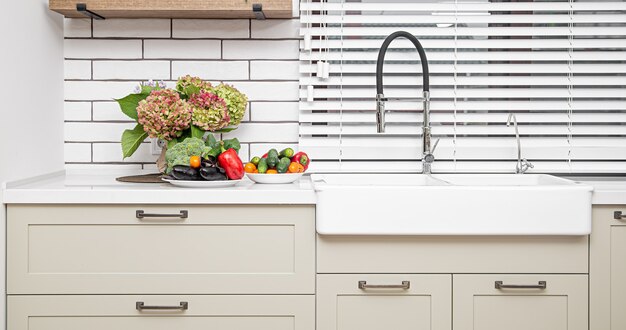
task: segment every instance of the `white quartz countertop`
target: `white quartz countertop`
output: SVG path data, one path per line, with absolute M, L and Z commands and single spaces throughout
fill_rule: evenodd
M 149 184 L 122 183 L 115 180 L 119 176 L 144 173 L 134 173 L 73 171 L 68 173 L 60 172 L 44 176 L 8 183 L 4 186 L 3 203 L 8 204 L 316 204 L 316 196 L 309 177 L 305 176 L 295 183 L 289 184 L 256 184 L 247 179 L 230 188 L 195 189 L 175 187 L 167 183 Z M 572 177 L 571 180 L 594 186 L 593 205 L 626 205 L 626 177 Z
M 148 173 L 78 172 L 61 172 L 36 178 L 7 183 L 3 193 L 3 203 L 8 204 L 316 204 L 316 196 L 309 177 L 304 175 L 300 180 L 290 184 L 256 184 L 246 178 L 235 186 L 227 188 L 177 188 L 166 182 L 160 183 L 126 183 L 115 181 L 117 177 L 128 175 Z

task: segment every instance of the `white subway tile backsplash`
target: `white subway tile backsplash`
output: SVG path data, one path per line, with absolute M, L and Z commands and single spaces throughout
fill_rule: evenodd
M 93 37 L 98 38 L 114 37 L 133 38 L 169 38 L 171 34 L 171 19 L 107 19 L 105 20 L 93 20 Z
M 295 81 L 299 79 L 299 61 L 250 61 L 250 80 L 293 80 Z
M 81 163 L 87 163 L 91 162 L 91 143 L 66 143 L 64 146 L 64 156 L 66 162 Z
M 221 41 L 217 40 L 144 40 L 144 57 L 147 59 L 221 59 Z
M 295 101 L 299 100 L 299 95 L 298 82 L 276 82 L 240 81 L 238 82 L 229 82 L 248 96 L 249 101 Z
M 249 20 L 225 19 L 210 19 L 206 20 L 194 19 L 173 19 L 173 38 L 212 38 L 217 39 L 240 38 L 249 38 Z
M 156 80 L 165 80 L 170 78 L 170 61 L 131 61 L 93 61 L 93 80 L 115 79 L 138 80 L 147 80 L 151 79 Z
M 172 75 L 174 79 L 189 74 L 193 76 L 197 76 L 203 79 L 210 80 L 249 80 L 249 65 L 248 61 L 174 61 L 172 64 Z
M 102 81 L 65 81 L 65 99 L 75 101 L 107 101 L 124 97 L 132 92 L 138 84 L 137 82 Z
M 268 60 L 283 59 L 290 59 L 297 60 L 299 56 L 299 42 L 296 40 L 223 40 L 223 59 L 264 59 Z
M 291 20 L 276 20 L 273 19 L 269 20 L 251 20 L 251 37 L 254 38 L 264 39 L 269 38 L 275 38 L 279 39 L 292 38 L 296 39 L 299 38 L 300 25 L 299 20 L 295 19 Z
M 64 18 L 64 36 L 67 38 L 87 38 L 91 37 L 92 32 L 91 28 L 92 26 L 91 19 L 87 18 L 74 19 L 68 18 Z
M 279 122 L 284 121 L 295 122 L 299 122 L 299 106 L 298 102 L 252 102 L 251 120 L 255 122 Z
M 298 123 L 241 123 L 237 130 L 224 134 L 224 138 L 238 138 L 241 142 L 246 143 L 260 142 L 297 143 L 299 134 L 298 133 Z
M 142 58 L 142 40 L 112 40 L 90 39 L 66 39 L 64 42 L 64 48 L 65 58 L 74 59 L 138 59 Z
M 91 60 L 64 60 L 64 79 L 91 79 Z
M 114 162 L 143 163 L 155 163 L 159 155 L 152 155 L 150 149 L 150 143 L 143 143 L 132 156 L 125 159 L 123 159 L 122 149 L 120 143 L 93 143 L 93 162 L 97 163 Z
M 64 121 L 91 121 L 91 102 L 64 102 Z
M 65 123 L 65 141 L 80 142 L 120 142 L 122 133 L 126 129 L 132 129 L 137 123 L 112 123 L 74 122 Z
M 224 82 L 234 85 L 247 95 L 250 101 L 248 110 L 238 130 L 220 136 L 226 138 L 236 137 L 243 143 L 239 155 L 245 163 L 254 155 L 261 155 L 271 148 L 298 147 L 298 85 L 299 33 L 297 20 L 191 20 L 147 19 L 133 20 L 119 19 L 93 23 L 88 19 L 65 19 L 65 100 L 65 121 L 66 161 L 68 168 L 90 170 L 111 169 L 130 174 L 138 169 L 157 170 L 154 163 L 158 156 L 151 154 L 149 140 L 145 141 L 131 158 L 123 160 L 119 141 L 124 130 L 135 127 L 134 121 L 123 114 L 114 99 L 123 97 L 132 92 L 141 80 L 164 80 L 170 88 L 174 87 L 176 78 L 188 74 L 199 76 L 214 83 Z
M 121 110 L 117 102 L 93 102 L 93 121 L 134 121 L 125 115 Z

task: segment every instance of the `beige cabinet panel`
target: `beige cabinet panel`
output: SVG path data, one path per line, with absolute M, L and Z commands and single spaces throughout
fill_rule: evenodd
M 244 294 L 248 293 L 261 294 L 313 294 L 315 282 L 315 251 L 314 206 L 67 206 L 17 205 L 8 207 L 8 294 Z M 147 213 L 175 214 L 183 210 L 188 212 L 188 218 L 136 218 L 136 210 L 143 210 Z
M 590 239 L 590 330 L 621 330 L 626 329 L 626 314 L 623 309 L 626 304 L 626 219 L 622 220 L 614 219 L 614 211 L 620 211 L 626 216 L 626 206 L 593 206 L 593 223 L 592 234 Z
M 588 236 L 506 236 L 479 236 L 473 237 L 461 236 L 341 236 L 318 235 L 317 246 L 317 273 L 530 273 L 588 273 L 588 258 L 589 254 Z
M 281 330 L 315 330 L 315 296 L 247 296 L 243 295 L 229 296 L 151 296 L 8 296 L 8 330 L 112 330 L 204 330 L 209 329 L 232 330 L 256 329 Z M 170 311 L 166 310 L 138 311 L 135 307 L 137 301 L 142 301 L 148 306 L 158 305 L 175 306 L 183 302 L 188 302 L 188 309 L 183 311 L 175 310 Z
M 588 329 L 588 275 L 453 275 L 453 282 L 454 291 L 453 298 L 454 321 L 453 326 L 455 330 L 582 330 Z M 545 288 L 506 288 L 512 285 L 536 286 L 541 282 L 545 282 Z M 500 282 L 502 287 L 498 290 L 496 282 Z
M 318 275 L 317 310 L 317 330 L 379 330 L 383 329 L 404 330 L 451 330 L 451 275 L 389 275 L 373 274 L 353 275 L 337 274 L 339 275 Z M 404 286 L 404 288 L 370 288 L 370 286 L 387 285 Z M 358 284 L 363 280 L 366 287 L 361 289 Z

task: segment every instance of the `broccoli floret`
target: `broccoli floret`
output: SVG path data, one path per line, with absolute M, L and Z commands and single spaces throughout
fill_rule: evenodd
M 166 173 L 170 173 L 175 165 L 182 165 L 189 166 L 190 157 L 195 155 L 204 158 L 206 158 L 210 149 L 204 142 L 202 139 L 190 137 L 181 142 L 175 144 L 172 148 L 167 150 L 166 155 L 167 168 Z

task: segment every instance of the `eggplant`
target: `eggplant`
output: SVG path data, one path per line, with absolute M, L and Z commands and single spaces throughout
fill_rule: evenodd
M 205 168 L 201 168 L 199 171 L 200 176 L 205 180 L 210 181 L 222 181 L 227 180 L 227 178 L 225 174 L 219 172 L 218 168 L 216 167 L 207 167 Z
M 178 165 L 174 166 L 172 171 L 170 175 L 173 177 L 177 180 L 182 180 L 189 181 L 200 180 L 201 178 L 198 170 L 190 167 L 188 166 L 181 165 Z

